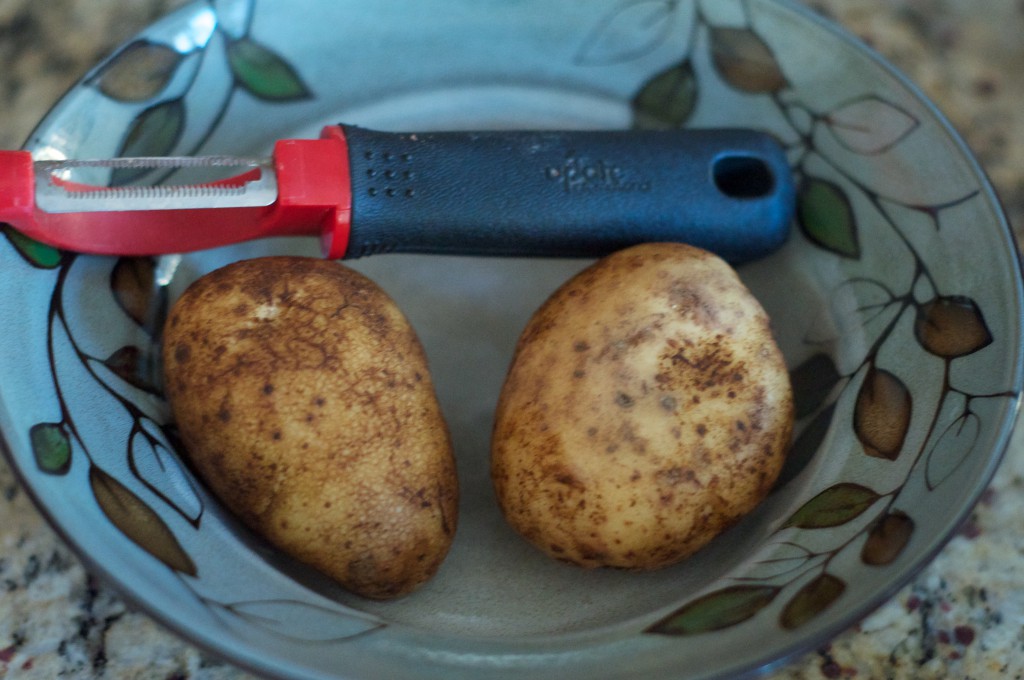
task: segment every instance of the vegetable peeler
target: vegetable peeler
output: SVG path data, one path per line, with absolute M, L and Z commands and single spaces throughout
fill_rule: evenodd
M 385 132 L 347 125 L 329 125 L 318 139 L 278 140 L 269 159 L 253 159 L 222 156 L 35 161 L 29 151 L 0 151 L 0 219 L 35 240 L 76 252 L 119 255 L 149 255 L 186 252 L 272 236 L 319 235 L 324 257 L 339 259 L 391 252 L 519 256 L 596 257 L 644 241 L 681 241 L 710 250 L 735 264 L 766 255 L 786 241 L 795 201 L 791 173 L 783 150 L 771 135 L 743 129 L 644 131 L 475 131 L 408 133 Z M 157 185 L 116 185 L 126 175 L 161 176 Z M 199 181 L 180 181 L 176 178 L 200 170 L 205 176 Z

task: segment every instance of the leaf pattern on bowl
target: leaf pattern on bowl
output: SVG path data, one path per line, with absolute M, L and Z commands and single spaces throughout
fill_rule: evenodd
M 799 226 L 808 239 L 820 247 L 841 256 L 855 260 L 860 259 L 861 251 L 856 220 L 852 206 L 844 191 L 835 183 L 812 177 L 802 182 L 798 190 L 797 217 Z
M 260 100 L 270 103 L 288 103 L 312 98 L 313 94 L 295 67 L 277 51 L 250 35 L 253 3 L 247 2 L 249 21 L 242 35 L 234 35 L 216 22 L 214 32 L 222 40 L 214 41 L 207 39 L 183 52 L 169 45 L 141 39 L 128 44 L 97 69 L 86 83 L 113 100 L 128 103 L 148 103 L 136 115 L 128 127 L 116 155 L 122 157 L 144 156 L 197 155 L 217 129 L 237 91 L 241 90 Z M 221 93 L 207 92 L 208 97 L 219 97 L 220 101 L 211 125 L 187 148 L 181 148 L 189 116 L 188 106 L 180 93 L 164 96 L 166 89 L 193 51 L 208 59 L 214 45 L 221 47 L 217 57 L 224 60 L 232 76 Z M 157 183 L 167 176 L 152 178 L 161 171 L 155 169 L 120 168 L 112 172 L 110 186 L 128 185 L 149 176 L 148 183 Z M 191 71 L 184 86 L 185 93 L 193 88 L 201 71 L 198 67 Z
M 916 524 L 909 510 L 895 507 L 912 476 L 923 474 L 928 489 L 938 488 L 971 455 L 984 423 L 972 406 L 978 400 L 1016 398 L 1014 391 L 974 395 L 952 385 L 950 363 L 973 354 L 995 342 L 980 305 L 969 297 L 942 290 L 896 209 L 918 214 L 939 231 L 942 213 L 979 197 L 976 190 L 942 203 L 923 204 L 884 194 L 861 181 L 818 142 L 817 130 L 824 130 L 845 151 L 861 157 L 881 156 L 911 137 L 921 124 L 910 111 L 875 94 L 849 98 L 820 113 L 802 102 L 769 44 L 756 30 L 749 3 L 742 4 L 746 25 L 717 25 L 699 6 L 686 51 L 673 65 L 643 82 L 631 100 L 634 128 L 683 127 L 691 122 L 701 98 L 700 83 L 711 75 L 695 70 L 699 49 L 707 49 L 712 71 L 731 89 L 769 101 L 792 128 L 790 151 L 798 184 L 796 223 L 808 243 L 835 257 L 853 273 L 840 286 L 856 306 L 829 309 L 829 326 L 838 321 L 840 338 L 845 327 L 870 329 L 873 340 L 853 371 L 841 372 L 833 355 L 820 350 L 791 371 L 797 418 L 806 421 L 795 439 L 777 486 L 787 485 L 803 473 L 833 429 L 843 425 L 842 395 L 855 389 L 853 412 L 846 422 L 867 457 L 891 462 L 911 460 L 903 482 L 886 492 L 853 482 L 837 482 L 805 501 L 776 531 L 780 545 L 803 547 L 801 534 L 856 525 L 853 535 L 836 533 L 837 545 L 827 549 L 805 547 L 802 557 L 788 558 L 789 570 L 760 581 L 720 587 L 686 604 L 645 631 L 665 635 L 691 635 L 739 625 L 756 616 L 779 596 L 783 601 L 777 624 L 788 631 L 805 626 L 841 599 L 848 585 L 828 568 L 850 546 L 860 545 L 860 559 L 865 566 L 882 567 L 895 563 L 911 541 Z M 908 251 L 915 267 L 912 279 L 903 291 L 873 276 L 854 273 L 865 254 L 861 223 L 869 209 Z M 937 403 L 921 404 L 905 377 L 887 363 L 885 348 L 902 338 L 900 321 L 911 314 L 915 339 L 921 349 L 946 361 Z M 916 418 L 930 419 L 923 442 L 912 449 L 906 445 L 911 424 Z M 807 342 L 821 342 L 813 325 Z
M 771 49 L 753 29 L 743 28 L 721 27 L 711 25 L 710 30 L 711 53 L 715 69 L 725 82 L 736 89 L 750 93 L 776 93 L 789 86 L 786 78 Z
M 691 117 L 697 105 L 699 90 L 696 73 L 691 62 L 685 60 L 653 76 L 646 82 L 632 99 L 633 123 L 634 127 L 645 129 L 667 129 L 683 127 Z
M 37 466 L 45 473 L 53 475 L 65 475 L 70 468 L 71 458 L 71 446 L 67 431 L 62 423 L 39 423 L 30 429 L 29 436 Z
M 0 230 L 25 261 L 34 267 L 42 269 L 52 269 L 60 266 L 64 258 L 63 253 L 59 250 L 23 235 L 8 224 L 0 224 Z
M 650 627 L 647 632 L 675 635 L 679 635 L 712 632 L 742 623 L 752 618 L 771 603 L 779 593 L 779 588 L 761 585 L 740 585 L 725 588 L 708 594 L 691 602 L 670 616 Z
M 869 95 L 843 103 L 825 115 L 823 119 L 831 133 L 849 150 L 859 154 L 872 155 L 883 153 L 897 144 L 919 126 L 920 122 L 912 115 L 898 106 L 875 95 Z
M 114 477 L 92 464 L 89 470 L 89 483 L 97 503 L 110 522 L 128 537 L 134 543 L 173 570 L 191 576 L 197 576 L 197 566 L 183 548 L 169 527 L 153 508 Z
M 123 102 L 143 102 L 156 96 L 164 89 L 186 56 L 170 46 L 146 40 L 136 40 L 126 45 L 101 67 L 90 80 L 106 97 Z
M 116 156 L 125 157 L 171 156 L 180 139 L 185 126 L 186 110 L 184 102 L 179 98 L 160 102 L 141 111 L 131 123 Z M 120 186 L 129 184 L 152 172 L 149 168 L 127 168 L 115 168 L 111 173 L 110 186 Z
M 669 34 L 679 0 L 626 0 L 607 13 L 584 39 L 575 59 L 575 64 L 597 66 L 621 63 L 645 56 L 665 42 Z
M 117 347 L 104 356 L 77 339 L 75 326 L 64 304 L 76 270 L 87 259 L 37 243 L 2 224 L 3 235 L 32 268 L 56 270 L 48 318 L 47 352 L 61 417 L 57 421 L 36 423 L 28 431 L 37 469 L 46 476 L 67 478 L 76 463 L 85 466 L 89 489 L 102 515 L 132 543 L 181 577 L 185 587 L 193 590 L 210 612 L 284 638 L 327 643 L 357 637 L 384 626 L 379 620 L 340 606 L 331 607 L 298 599 L 218 601 L 195 590 L 203 576 L 199 562 L 189 552 L 187 531 L 201 532 L 207 508 L 183 459 L 181 446 L 172 427 L 163 423 L 164 411 L 144 405 L 138 395 L 163 403 L 157 352 L 159 335 L 168 305 L 167 289 L 157 283 L 157 262 L 150 257 L 124 257 L 114 260 L 107 279 L 112 299 L 127 321 L 141 333 L 139 342 Z M 137 109 L 120 144 L 119 156 L 169 155 L 178 151 L 190 123 L 186 98 L 178 92 L 163 96 L 188 56 L 167 45 L 140 39 L 119 50 L 84 83 L 109 99 Z M 197 153 L 219 124 L 236 90 L 243 90 L 270 106 L 312 97 L 297 70 L 272 49 L 246 34 L 224 35 L 222 55 L 234 76 L 222 98 L 212 127 L 201 131 L 198 144 L 182 153 Z M 126 416 L 130 427 L 121 459 L 110 452 L 94 455 L 89 435 L 77 425 L 65 395 L 81 386 L 63 377 L 57 365 L 70 356 L 100 396 L 111 400 Z M 149 171 L 125 169 L 112 172 L 111 187 L 143 180 L 159 183 L 167 177 L 144 177 Z M 311 628 L 308 634 L 294 635 L 295 626 Z M 209 50 L 214 43 L 206 42 L 193 50 Z M 199 75 L 193 70 L 186 91 Z
M 901 199 L 899 186 L 874 187 L 849 170 L 843 159 L 880 159 L 913 143 L 923 126 L 912 109 L 884 96 L 851 94 L 819 109 L 802 100 L 785 36 L 763 31 L 752 8 L 770 4 L 751 1 L 624 0 L 608 2 L 589 27 L 581 23 L 578 49 L 564 54 L 574 67 L 594 74 L 603 68 L 636 67 L 637 79 L 623 97 L 637 129 L 691 126 L 715 100 L 708 92 L 726 88 L 778 114 L 800 191 L 794 241 L 839 273 L 833 302 L 809 325 L 803 341 L 811 353 L 792 370 L 800 426 L 778 486 L 802 493 L 770 529 L 765 551 L 751 558 L 748 571 L 722 572 L 703 590 L 683 593 L 645 633 L 676 637 L 720 633 L 749 626 L 758 633 L 803 630 L 844 604 L 859 585 L 849 574 L 851 561 L 870 569 L 898 568 L 927 520 L 905 491 L 912 485 L 934 491 L 949 483 L 997 424 L 982 404 L 1017 398 L 1017 392 L 995 388 L 983 393 L 959 383 L 974 356 L 1005 339 L 992 300 L 949 281 L 919 249 L 929 229 L 938 235 L 946 214 L 985 198 L 978 189 L 939 201 Z M 4 225 L 1 242 L 36 280 L 52 281 L 45 339 L 56 407 L 25 427 L 37 476 L 62 484 L 86 483 L 101 516 L 158 569 L 165 567 L 225 629 L 250 628 L 266 635 L 324 646 L 384 629 L 384 622 L 340 606 L 331 607 L 307 591 L 297 597 L 237 596 L 231 586 L 209 585 L 220 565 L 196 540 L 217 520 L 182 460 L 180 444 L 162 409 L 153 353 L 168 300 L 151 258 L 109 260 L 109 295 L 131 333 L 108 348 L 82 339 L 67 298 L 75 269 L 93 260 L 37 244 Z M 232 103 L 274 108 L 315 97 L 316 87 L 266 39 L 252 34 L 253 2 L 245 1 L 249 19 L 230 29 L 213 28 L 215 39 L 170 44 L 143 38 L 120 50 L 85 85 L 130 113 L 120 145 L 121 152 L 198 154 L 225 126 Z M 85 384 L 118 414 L 119 448 L 97 447 L 65 397 Z M 851 476 L 801 488 L 822 461 L 818 450 L 842 434 L 853 444 L 851 465 L 892 471 L 874 480 Z M 907 253 L 910 265 L 896 284 L 865 267 L 879 230 Z M 909 375 L 890 350 L 896 344 L 929 359 L 939 370 L 933 375 Z M 221 89 L 195 86 L 209 64 L 228 74 Z M 847 332 L 859 333 L 866 342 L 851 358 L 836 349 Z M 681 54 L 661 58 L 683 26 L 689 34 Z M 721 22 L 718 7 L 739 8 L 745 22 Z M 113 183 L 166 179 L 120 174 Z M 58 361 L 77 366 L 74 380 L 61 374 Z M 204 118 L 192 93 L 202 88 Z
M 378 630 L 384 625 L 375 619 L 355 617 L 349 612 L 332 607 L 294 600 L 277 599 L 273 600 L 262 599 L 227 603 L 221 603 L 210 600 L 205 601 L 211 610 L 223 617 L 252 626 L 286 639 L 298 642 L 309 643 L 321 642 L 325 643 L 350 640 Z
M 272 50 L 247 36 L 240 39 L 228 41 L 227 56 L 236 84 L 254 96 L 267 101 L 290 101 L 309 98 L 311 93 L 294 68 L 284 59 Z

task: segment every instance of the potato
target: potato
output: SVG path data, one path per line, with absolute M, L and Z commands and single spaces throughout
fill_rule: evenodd
M 793 408 L 788 372 L 772 336 L 767 315 L 727 263 L 707 252 L 681 244 L 645 244 L 617 252 L 590 266 L 557 290 L 531 318 L 519 340 L 498 404 L 492 439 L 492 479 L 502 512 L 513 528 L 551 557 L 586 567 L 658 569 L 691 555 L 754 508 L 768 493 L 782 466 L 791 435 Z
M 369 279 L 338 263 L 301 257 L 267 257 L 230 264 L 199 279 L 175 302 L 165 326 L 163 356 L 167 397 L 191 463 L 211 490 L 242 521 L 282 551 L 322 571 L 353 592 L 374 599 L 390 598 L 410 592 L 435 574 L 451 545 L 457 522 L 457 480 L 448 431 L 438 405 L 422 348 L 413 330 L 393 301 Z

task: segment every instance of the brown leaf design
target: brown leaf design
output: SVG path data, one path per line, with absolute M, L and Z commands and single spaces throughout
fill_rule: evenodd
M 125 346 L 113 353 L 104 363 L 111 371 L 129 384 L 145 391 L 155 394 L 159 393 L 154 380 L 156 368 L 148 355 L 139 348 L 134 346 Z
M 686 60 L 657 74 L 644 83 L 632 101 L 634 119 L 633 126 L 640 129 L 668 129 L 682 127 L 689 119 L 696 107 L 698 96 L 698 85 L 696 75 L 690 62 Z
M 173 570 L 192 576 L 197 574 L 196 566 L 164 522 L 145 502 L 114 478 L 94 465 L 89 472 L 90 486 L 98 504 L 111 523 L 141 548 Z
M 968 297 L 960 296 L 936 297 L 918 307 L 915 325 L 915 334 L 918 341 L 928 352 L 947 359 L 952 359 L 968 355 L 978 351 L 992 343 L 993 339 L 980 309 L 975 301 Z
M 883 153 L 898 143 L 908 135 L 919 125 L 919 121 L 903 109 L 876 96 L 871 95 L 844 103 L 825 116 L 824 120 L 835 137 L 847 148 L 857 153 L 868 155 Z
M 857 518 L 875 503 L 881 496 L 871 489 L 854 483 L 839 483 L 823 491 L 806 503 L 788 519 L 783 528 L 819 529 L 840 526 Z
M 713 63 L 716 70 L 727 83 L 742 91 L 752 93 L 774 93 L 784 88 L 789 84 L 771 50 L 761 37 L 749 29 L 722 27 L 716 27 L 711 30 L 711 47 Z
M 750 585 L 728 587 L 711 593 L 695 600 L 648 628 L 645 632 L 680 636 L 719 630 L 736 625 L 751 618 L 773 601 L 780 589 L 772 586 L 758 586 Z
M 787 604 L 780 615 L 780 623 L 786 630 L 794 630 L 801 627 L 816 617 L 836 602 L 846 589 L 846 585 L 844 581 L 828 573 L 823 573 L 802 587 Z
M 141 102 L 156 96 L 167 84 L 182 61 L 183 55 L 169 46 L 144 40 L 137 40 L 128 44 L 106 63 L 95 77 L 95 82 L 100 91 L 109 98 L 124 102 Z
M 166 303 L 166 290 L 155 285 L 155 273 L 156 263 L 154 259 L 145 257 L 119 259 L 111 272 L 110 285 L 117 303 L 134 322 L 152 333 L 157 331 Z
M 910 425 L 912 412 L 912 398 L 909 390 L 899 378 L 885 370 L 872 367 L 867 374 L 858 394 L 854 412 L 854 430 L 867 455 L 894 461 L 899 457 Z
M 873 566 L 883 566 L 891 564 L 902 552 L 908 543 L 914 531 L 915 523 L 908 515 L 900 511 L 894 511 L 880 518 L 870 532 L 861 552 L 861 560 L 866 564 Z

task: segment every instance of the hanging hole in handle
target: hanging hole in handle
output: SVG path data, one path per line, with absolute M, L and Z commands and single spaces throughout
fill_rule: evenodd
M 775 177 L 768 165 L 763 159 L 754 156 L 740 155 L 724 155 L 714 160 L 712 171 L 713 178 L 716 186 L 724 195 L 739 199 L 750 199 L 763 197 L 769 195 L 775 187 Z

